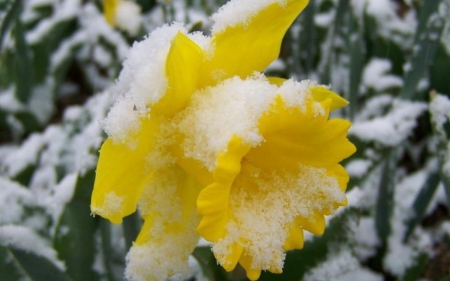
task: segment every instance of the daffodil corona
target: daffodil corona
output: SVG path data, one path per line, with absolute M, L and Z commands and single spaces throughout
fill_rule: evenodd
M 187 260 L 201 236 L 212 243 L 212 250 L 218 262 L 229 272 L 240 262 L 251 280 L 258 279 L 262 270 L 281 273 L 286 251 L 303 248 L 303 230 L 320 235 L 325 229 L 324 215 L 330 215 L 340 206 L 346 205 L 345 191 L 349 176 L 339 162 L 353 154 L 356 148 L 346 138 L 350 123 L 341 119 L 329 119 L 330 112 L 347 105 L 346 101 L 330 90 L 311 81 L 297 81 L 264 76 L 261 72 L 278 56 L 282 39 L 286 31 L 308 2 L 301 0 L 232 0 L 212 16 L 213 24 L 211 38 L 198 33 L 189 34 L 183 25 L 177 23 L 154 30 L 145 40 L 134 45 L 113 91 L 118 97 L 103 123 L 108 138 L 101 148 L 91 206 L 91 211 L 119 224 L 123 217 L 135 212 L 138 205 L 145 223 L 127 258 L 126 277 L 131 280 L 160 280 L 188 273 Z

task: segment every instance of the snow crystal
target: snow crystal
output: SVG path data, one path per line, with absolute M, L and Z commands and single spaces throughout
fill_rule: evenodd
M 397 88 L 402 86 L 403 82 L 401 78 L 396 76 L 387 74 L 391 70 L 392 66 L 391 61 L 386 59 L 372 58 L 365 67 L 363 73 L 362 82 L 364 87 L 373 89 L 377 92 L 382 92 L 392 88 Z
M 364 141 L 374 141 L 386 146 L 396 146 L 406 139 L 411 133 L 416 124 L 416 120 L 427 107 L 425 103 L 398 100 L 394 100 L 391 111 L 387 114 L 385 116 L 366 121 L 355 121 L 349 131 L 349 135 L 355 136 Z
M 238 176 L 234 182 L 230 194 L 230 211 L 234 219 L 228 223 L 226 236 L 213 244 L 213 251 L 219 263 L 223 265 L 227 265 L 230 248 L 235 243 L 241 244 L 246 254 L 252 256 L 252 268 L 268 269 L 278 271 L 282 270 L 285 254 L 282 248 L 292 225 L 296 219 L 300 217 L 302 222 L 307 222 L 313 220 L 313 214 L 331 214 L 335 206 L 341 204 L 346 201 L 345 194 L 340 188 L 336 179 L 327 175 L 325 169 L 317 168 L 301 165 L 298 173 L 258 173 L 254 166 L 243 163 L 242 170 L 246 170 L 246 176 Z M 253 183 L 250 190 L 248 180 Z M 307 230 L 310 229 L 305 225 L 300 225 Z M 249 174 L 252 179 L 247 179 Z
M 186 28 L 179 23 L 175 23 L 170 26 L 166 25 L 153 31 L 145 40 L 135 43 L 131 49 L 128 57 L 124 63 L 124 67 L 113 90 L 119 97 L 103 122 L 103 128 L 112 139 L 116 142 L 122 142 L 126 141 L 130 134 L 136 132 L 140 126 L 140 119 L 148 117 L 149 109 L 151 112 L 151 105 L 156 103 L 165 94 L 167 87 L 167 79 L 165 75 L 165 65 L 166 59 L 170 46 L 172 40 L 178 32 L 187 33 Z
M 64 263 L 58 260 L 56 251 L 49 245 L 47 245 L 46 241 L 30 229 L 24 226 L 4 225 L 6 226 L 0 226 L 0 245 L 7 247 L 11 247 L 26 251 L 45 258 L 52 262 L 55 266 L 61 270 L 65 270 L 65 267 Z
M 234 136 L 239 137 L 244 143 L 254 147 L 258 146 L 263 140 L 258 128 L 260 118 L 275 101 L 276 96 L 280 96 L 288 108 L 295 107 L 305 112 L 307 99 L 311 99 L 309 88 L 315 84 L 308 80 L 297 82 L 289 79 L 279 87 L 270 83 L 264 75 L 255 73 L 253 77 L 243 80 L 238 77 L 229 78 L 216 86 L 203 89 L 193 95 L 189 106 L 174 120 L 180 132 L 186 136 L 182 145 L 186 157 L 190 157 L 199 161 L 211 172 L 215 167 L 218 155 L 227 148 L 230 139 Z M 313 102 L 314 116 L 322 116 L 326 113 L 320 103 Z
M 216 13 L 211 16 L 211 18 L 214 22 L 212 28 L 212 33 L 215 34 L 219 33 L 223 31 L 229 27 L 234 27 L 241 24 L 245 26 L 249 21 L 261 11 L 267 7 L 272 4 L 277 3 L 281 6 L 286 5 L 286 0 L 246 0 L 245 2 L 238 0 L 231 0 L 221 7 Z
M 186 194 L 187 190 L 182 190 L 179 180 L 184 178 L 184 171 L 171 166 L 171 168 L 157 171 L 151 181 L 145 188 L 139 203 L 142 216 L 151 218 L 151 223 L 145 222 L 141 231 L 140 236 L 146 237 L 143 242 L 138 239 L 126 256 L 127 264 L 125 275 L 130 280 L 164 280 L 173 276 L 178 280 L 191 273 L 187 262 L 200 237 L 195 230 L 199 220 L 195 206 L 195 196 L 190 202 Z
M 256 76 L 246 80 L 242 80 L 238 77 L 231 78 L 214 87 L 209 87 L 195 94 L 192 98 L 191 103 L 186 110 L 180 117 L 181 120 L 178 126 L 181 132 L 187 136 L 183 146 L 186 156 L 201 161 L 209 170 L 213 170 L 215 166 L 218 154 L 227 147 L 229 141 L 233 135 L 241 137 L 245 142 L 255 146 L 263 140 L 258 130 L 258 120 L 269 107 L 277 93 L 277 87 L 269 83 L 265 77 L 261 76 Z

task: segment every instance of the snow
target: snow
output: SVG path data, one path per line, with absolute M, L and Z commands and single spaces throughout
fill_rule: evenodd
M 229 1 L 219 9 L 219 11 L 212 15 L 211 18 L 214 22 L 212 28 L 212 34 L 217 34 L 222 32 L 226 29 L 230 27 L 234 27 L 238 25 L 246 26 L 253 17 L 257 15 L 260 11 L 272 4 L 277 3 L 281 6 L 286 5 L 286 0 L 246 0 L 244 5 L 244 2 L 239 0 L 232 0 Z
M 262 115 L 269 107 L 276 95 L 278 90 L 276 86 L 269 83 L 269 82 L 264 76 L 256 76 L 246 80 L 235 77 L 227 80 L 215 87 L 210 87 L 197 93 L 192 97 L 192 101 L 181 117 L 178 128 L 186 137 L 183 147 L 186 156 L 198 160 L 211 171 L 215 168 L 217 158 L 219 153 L 227 148 L 229 142 L 234 134 L 253 146 L 257 145 L 263 140 L 258 131 L 258 121 Z
M 78 177 L 79 176 L 75 173 L 65 175 L 63 179 L 53 188 L 54 194 L 50 197 L 48 197 L 45 203 L 51 210 L 51 214 L 54 220 L 57 221 L 62 213 L 64 207 L 69 203 L 73 196 L 75 189 Z
M 389 147 L 393 147 L 400 144 L 400 143 L 408 138 L 416 125 L 416 119 L 427 109 L 427 105 L 423 103 L 398 100 L 393 100 L 392 109 L 384 116 L 365 121 L 355 121 L 348 134 L 355 136 L 364 141 L 372 141 Z
M 4 173 L 11 177 L 16 175 L 23 170 L 28 166 L 36 164 L 38 159 L 38 155 L 44 143 L 42 136 L 35 134 L 29 137 L 19 148 L 15 149 L 8 155 L 4 158 L 1 164 L 1 168 Z
M 444 124 L 450 120 L 450 99 L 446 96 L 437 94 L 437 95 L 432 96 L 431 102 L 430 105 L 429 110 L 431 114 L 432 122 L 434 123 L 435 127 L 439 134 L 445 136 L 446 132 L 445 134 Z
M 57 10 L 58 12 L 53 14 L 49 17 L 43 20 L 39 21 L 39 24 L 32 30 L 26 34 L 26 41 L 32 45 L 37 43 L 44 39 L 46 35 L 50 33 L 51 29 L 62 22 L 67 21 L 71 19 L 76 18 L 80 10 L 81 4 L 81 0 L 65 0 L 63 1 L 59 1 L 55 3 L 54 10 Z
M 391 39 L 400 46 L 404 47 L 412 45 L 412 36 L 415 32 L 417 27 L 417 21 L 414 9 L 407 10 L 403 16 L 398 15 L 395 3 L 389 0 L 366 0 L 360 2 L 365 2 L 366 4 L 365 10 L 367 14 L 375 19 L 377 26 L 377 31 L 382 37 Z
M 4 225 L 0 227 L 0 245 L 6 247 L 10 247 L 19 249 L 25 251 L 30 252 L 38 256 L 44 257 L 54 264 L 55 266 L 61 270 L 65 270 L 65 266 L 63 262 L 59 261 L 57 257 L 57 253 L 44 239 L 39 236 L 33 231 L 25 226 Z
M 387 74 L 391 69 L 392 67 L 390 60 L 377 58 L 372 58 L 365 67 L 363 72 L 362 81 L 363 87 L 375 90 L 377 92 L 383 92 L 389 89 L 402 87 L 403 83 L 401 78 L 396 76 Z
M 369 169 L 372 165 L 372 161 L 368 160 L 358 159 L 356 159 L 351 161 L 346 165 L 346 169 L 351 178 L 362 178 L 367 173 Z
M 30 98 L 28 100 L 28 108 L 31 113 L 36 117 L 37 121 L 41 124 L 46 124 L 49 120 L 54 112 L 53 93 L 52 94 L 53 87 L 53 83 L 52 79 L 48 79 L 46 82 L 33 88 Z
M 114 22 L 119 28 L 125 31 L 132 36 L 136 36 L 142 24 L 141 9 L 139 5 L 132 1 L 122 0 L 118 0 L 118 4 L 115 15 Z
M 15 91 L 13 87 L 11 87 L 6 90 L 2 92 L 0 92 L 0 108 L 6 111 L 13 112 L 21 111 L 25 109 L 25 107 L 15 96 Z
M 0 177 L 0 184 L 1 188 L 0 197 L 0 225 L 8 224 L 13 223 L 18 223 L 25 217 L 26 213 L 25 206 L 31 206 L 35 205 L 34 199 L 32 194 L 29 190 L 15 182 L 3 177 Z
M 170 25 L 166 25 L 153 31 L 144 41 L 134 43 L 126 60 L 123 65 L 123 69 L 113 90 L 118 99 L 103 122 L 103 128 L 108 135 L 116 142 L 122 143 L 126 141 L 129 135 L 138 131 L 141 123 L 140 119 L 148 116 L 148 107 L 157 102 L 165 94 L 167 87 L 167 79 L 165 76 L 165 62 L 170 46 L 172 40 L 178 32 L 187 33 L 185 27 L 178 23 Z
M 321 263 L 320 265 L 307 272 L 303 278 L 304 281 L 331 280 L 337 280 L 341 281 L 348 280 L 381 281 L 384 280 L 382 276 L 362 267 L 361 266 L 356 258 L 352 255 L 351 251 L 347 250 L 343 250 L 337 253 L 330 253 L 326 261 Z

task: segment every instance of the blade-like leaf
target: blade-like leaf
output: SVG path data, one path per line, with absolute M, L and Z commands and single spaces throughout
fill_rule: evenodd
M 422 98 L 417 95 L 417 88 L 421 80 L 424 76 L 429 67 L 433 62 L 440 43 L 440 38 L 445 26 L 445 21 L 444 16 L 439 13 L 439 7 L 442 0 L 437 0 L 433 1 L 430 1 L 423 5 L 422 13 L 420 19 L 415 46 L 415 50 L 409 63 L 409 70 L 404 77 L 404 86 L 399 96 L 405 99 L 418 99 Z
M 25 277 L 32 281 L 70 281 L 71 279 L 63 272 L 58 268 L 50 261 L 44 257 L 35 254 L 35 253 L 12 247 L 0 247 L 0 249 L 6 249 L 13 261 L 22 270 Z
M 5 5 L 9 5 L 2 20 L 0 24 L 0 51 L 2 50 L 3 42 L 4 37 L 9 28 L 10 28 L 13 21 L 18 15 L 20 10 L 21 2 L 21 0 L 13 0 L 9 3 Z
M 392 214 L 392 210 L 394 202 L 395 167 L 396 162 L 395 155 L 394 151 L 388 151 L 382 172 L 377 197 L 375 215 L 375 224 L 377 233 L 380 239 L 382 244 L 383 249 L 386 245 L 388 237 L 391 231 L 390 219 Z
M 414 229 L 421 221 L 423 219 L 428 206 L 431 201 L 440 181 L 439 171 L 435 171 L 429 174 L 424 184 L 417 196 L 413 204 L 413 208 L 414 214 L 407 223 L 407 230 L 404 239 L 406 242 L 412 233 Z
M 90 217 L 90 195 L 91 195 L 95 172 L 92 170 L 83 176 L 79 176 L 77 180 L 73 196 L 71 200 L 65 207 L 57 227 L 54 243 L 54 247 L 58 251 L 59 257 L 65 261 L 68 275 L 75 281 L 95 280 L 97 276 L 92 267 L 94 262 L 95 254 L 94 236 L 96 228 L 98 224 L 98 219 Z
M 15 43 L 16 50 L 15 59 L 15 92 L 17 99 L 26 104 L 31 94 L 33 81 L 32 74 L 32 66 L 31 51 L 25 39 L 24 27 L 23 26 L 19 16 L 16 16 L 14 31 Z

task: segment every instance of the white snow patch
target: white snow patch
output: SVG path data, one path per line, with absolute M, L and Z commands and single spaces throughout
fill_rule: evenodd
M 346 169 L 350 177 L 355 178 L 360 178 L 364 176 L 372 165 L 372 161 L 368 160 L 360 159 L 354 159 L 356 160 L 352 160 L 346 165 Z
M 48 245 L 44 239 L 39 236 L 33 231 L 25 226 L 6 225 L 4 226 L 0 226 L 0 244 L 3 246 L 16 248 L 25 251 L 30 252 L 38 256 L 44 257 L 54 264 L 58 268 L 64 271 L 65 267 L 64 263 L 58 260 L 56 251 Z
M 216 34 L 221 32 L 230 27 L 234 27 L 241 24 L 245 26 L 248 25 L 249 21 L 254 17 L 262 10 L 272 4 L 277 3 L 281 6 L 286 6 L 286 0 L 248 0 L 244 1 L 238 0 L 231 0 L 221 7 L 216 13 L 211 16 L 211 18 L 214 22 L 212 28 L 212 34 Z
M 136 36 L 142 24 L 141 8 L 139 5 L 132 1 L 123 0 L 119 0 L 115 15 L 114 22 L 118 27 L 126 32 L 132 36 Z
M 390 60 L 385 59 L 373 58 L 365 67 L 363 72 L 362 81 L 363 87 L 376 90 L 374 92 L 382 92 L 392 88 L 397 88 L 402 86 L 403 82 L 401 78 L 397 76 L 386 74 L 392 69 L 392 64 Z
M 391 111 L 384 116 L 365 121 L 355 121 L 348 134 L 355 136 L 364 141 L 373 141 L 388 147 L 396 146 L 406 139 L 411 134 L 412 130 L 416 125 L 416 119 L 421 115 L 423 111 L 427 109 L 427 105 L 423 103 L 398 100 L 394 100 Z

